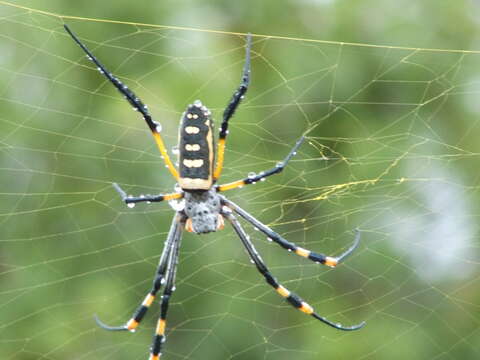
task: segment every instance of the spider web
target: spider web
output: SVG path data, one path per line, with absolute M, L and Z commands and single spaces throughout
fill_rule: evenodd
M 231 123 L 222 183 L 270 168 L 283 158 L 300 135 L 306 133 L 308 139 L 283 173 L 258 184 L 229 192 L 225 195 L 299 246 L 336 256 L 352 243 L 354 227 L 362 230 L 362 244 L 348 260 L 334 271 L 301 259 L 272 244 L 250 226 L 244 225 L 269 267 L 282 284 L 304 297 L 322 315 L 347 325 L 367 321 L 365 329 L 353 333 L 337 332 L 294 310 L 267 286 L 250 262 L 231 228 L 208 236 L 184 235 L 175 294 L 170 305 L 165 359 L 328 359 L 472 359 L 480 357 L 479 267 L 479 109 L 478 52 L 414 49 L 254 36 L 252 52 L 252 83 L 246 98 Z M 2 5 L 1 31 L 0 200 L 0 358 L 5 359 L 145 359 L 159 310 L 154 307 L 135 334 L 105 332 L 94 325 L 93 313 L 114 326 L 125 322 L 148 291 L 173 213 L 168 204 L 137 205 L 133 210 L 123 205 L 110 183 L 117 182 L 133 194 L 171 192 L 174 184 L 143 121 L 95 69 L 61 27 L 65 19 L 105 65 L 140 96 L 163 127 L 163 137 L 170 148 L 176 144 L 178 120 L 186 105 L 198 98 L 210 107 L 218 122 L 226 102 L 238 84 L 244 57 L 244 37 L 240 35 L 121 23 L 110 24 L 70 20 Z

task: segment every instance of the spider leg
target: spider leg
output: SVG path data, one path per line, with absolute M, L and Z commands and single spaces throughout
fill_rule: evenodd
M 248 89 L 250 78 L 250 60 L 251 38 L 250 32 L 247 36 L 247 40 L 245 62 L 243 69 L 241 81 L 240 85 L 233 95 L 223 114 L 223 120 L 220 127 L 217 151 L 217 161 L 213 176 L 214 180 L 218 179 L 221 174 L 223 166 L 225 149 L 226 139 L 228 132 L 228 122 L 233 115 Z
M 151 131 L 160 152 L 168 169 L 174 178 L 178 181 L 178 173 L 169 156 L 162 138 L 160 134 L 161 130 L 161 125 L 153 120 L 146 105 L 125 85 L 102 65 L 100 62 L 77 37 L 65 23 L 64 28 L 72 38 L 87 55 L 88 59 L 92 61 L 97 67 L 101 74 L 105 76 L 126 99 L 133 107 L 133 109 L 141 113 Z
M 291 159 L 296 153 L 298 149 L 305 139 L 303 135 L 296 143 L 287 156 L 273 168 L 269 169 L 270 170 L 260 172 L 259 174 L 229 183 L 217 186 L 217 191 L 225 191 L 241 187 L 245 185 L 254 184 L 259 181 L 262 181 L 269 176 L 279 173 L 283 170 Z
M 254 263 L 258 271 L 264 276 L 267 283 L 274 288 L 277 293 L 286 299 L 287 302 L 295 308 L 334 328 L 339 330 L 350 331 L 362 328 L 365 324 L 365 322 L 355 325 L 347 327 L 337 323 L 335 323 L 321 316 L 315 312 L 312 306 L 307 303 L 297 295 L 295 293 L 291 292 L 279 283 L 271 273 L 251 242 L 248 236 L 243 229 L 240 224 L 231 211 L 223 211 L 223 215 L 227 218 L 232 225 L 235 231 L 240 238 L 248 253 L 251 259 Z
M 336 257 L 331 257 L 302 248 L 291 242 L 290 242 L 251 215 L 236 204 L 219 194 L 223 203 L 263 233 L 270 239 L 281 246 L 282 248 L 313 261 L 330 267 L 334 267 L 340 263 L 358 247 L 360 240 L 361 234 L 359 229 L 355 229 L 355 236 L 353 244 L 344 252 L 340 255 Z
M 173 220 L 160 258 L 151 290 L 147 295 L 141 304 L 136 310 L 130 320 L 125 325 L 113 327 L 105 324 L 95 315 L 95 319 L 98 325 L 105 330 L 114 331 L 129 331 L 134 332 L 146 314 L 148 310 L 165 281 L 165 273 L 167 272 L 170 259 L 176 243 L 178 242 L 181 235 L 181 226 L 183 226 L 184 220 L 180 215 L 176 215 Z
M 121 195 L 122 201 L 127 204 L 134 204 L 140 202 L 155 202 L 168 201 L 181 198 L 183 197 L 183 193 L 175 193 L 155 195 L 143 195 L 136 197 L 126 195 L 128 194 L 116 183 L 112 183 L 113 186 L 117 192 Z
M 166 339 L 165 333 L 166 325 L 166 320 L 170 299 L 175 289 L 175 281 L 178 262 L 180 244 L 181 242 L 181 236 L 178 236 L 173 244 L 168 266 L 165 289 L 162 296 L 161 307 L 161 313 L 157 322 L 156 331 L 152 343 L 149 360 L 159 360 L 161 355 L 161 351 Z M 185 224 L 183 221 L 179 232 L 183 229 Z

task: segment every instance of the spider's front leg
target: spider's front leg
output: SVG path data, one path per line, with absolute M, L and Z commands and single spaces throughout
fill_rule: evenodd
M 281 285 L 269 270 L 240 224 L 233 214 L 231 210 L 224 210 L 222 213 L 231 224 L 245 247 L 250 258 L 253 262 L 258 270 L 264 277 L 267 283 L 274 288 L 277 293 L 284 298 L 292 306 L 298 310 L 317 319 L 326 324 L 338 330 L 351 331 L 361 329 L 365 324 L 365 322 L 351 326 L 344 326 L 338 323 L 335 323 L 316 313 L 311 305 L 307 303 L 297 295 Z
M 226 198 L 225 196 L 219 195 L 222 201 L 222 203 L 239 215 L 268 237 L 269 239 L 278 244 L 284 249 L 315 262 L 331 267 L 335 267 L 354 251 L 359 246 L 361 235 L 360 230 L 356 229 L 355 232 L 355 236 L 353 244 L 345 251 L 340 255 L 336 257 L 329 256 L 306 249 L 303 248 L 287 240 L 267 226 L 236 204 Z
M 172 193 L 168 194 L 150 195 L 142 195 L 137 197 L 129 196 L 127 194 L 117 183 L 113 183 L 113 186 L 117 192 L 121 195 L 122 201 L 126 203 L 129 206 L 133 207 L 135 203 L 142 202 L 155 202 L 168 201 L 181 198 L 185 195 L 182 193 Z
M 138 307 L 132 316 L 131 319 L 121 326 L 110 326 L 105 324 L 95 315 L 95 319 L 98 325 L 105 330 L 114 331 L 129 331 L 134 332 L 146 314 L 154 300 L 158 292 L 164 284 L 166 277 L 168 286 L 168 284 L 170 264 L 172 256 L 172 252 L 175 252 L 175 244 L 179 243 L 182 231 L 185 224 L 185 216 L 178 213 L 173 219 L 158 265 L 151 289 L 142 302 Z

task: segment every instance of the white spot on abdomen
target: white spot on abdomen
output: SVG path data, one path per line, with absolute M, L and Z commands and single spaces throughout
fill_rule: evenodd
M 188 134 L 197 134 L 201 131 L 200 130 L 198 127 L 192 126 L 188 126 L 186 127 L 185 128 L 185 132 Z
M 189 159 L 185 159 L 184 158 L 183 163 L 186 167 L 190 168 L 194 167 L 195 168 L 201 167 L 204 163 L 204 160 L 200 159 L 191 160 Z
M 190 151 L 199 151 L 200 149 L 200 145 L 198 144 L 186 144 L 185 146 L 185 150 Z

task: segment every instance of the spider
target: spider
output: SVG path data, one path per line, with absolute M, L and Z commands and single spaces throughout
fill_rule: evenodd
M 165 341 L 166 320 L 169 302 L 173 293 L 177 267 L 182 230 L 202 234 L 224 229 L 224 218 L 229 222 L 240 239 L 254 265 L 270 286 L 293 307 L 338 330 L 350 331 L 362 328 L 366 322 L 347 327 L 329 320 L 316 313 L 311 305 L 279 283 L 269 270 L 235 215 L 238 215 L 284 249 L 315 262 L 334 268 L 356 249 L 360 240 L 360 230 L 355 230 L 354 244 L 338 257 L 333 257 L 311 251 L 290 242 L 221 194 L 225 191 L 256 183 L 282 171 L 305 139 L 304 135 L 300 137 L 286 157 L 273 168 L 230 183 L 220 185 L 216 184 L 221 174 L 223 166 L 226 140 L 228 133 L 228 124 L 247 91 L 250 80 L 250 62 L 251 34 L 247 35 L 245 61 L 240 84 L 224 111 L 216 148 L 213 133 L 213 123 L 211 113 L 199 100 L 188 106 L 182 117 L 179 129 L 179 170 L 173 165 L 161 136 L 161 125 L 153 120 L 146 106 L 130 89 L 104 67 L 70 29 L 66 24 L 65 29 L 96 66 L 100 73 L 108 79 L 144 119 L 152 133 L 166 166 L 178 184 L 174 193 L 156 195 L 128 196 L 118 184 L 114 183 L 114 187 L 126 204 L 131 207 L 140 202 L 158 202 L 182 199 L 180 203 L 171 204 L 176 213 L 173 219 L 157 268 L 152 287 L 131 318 L 124 325 L 115 327 L 106 325 L 95 316 L 96 323 L 103 329 L 115 331 L 135 331 L 151 306 L 161 288 L 164 287 L 160 305 L 160 315 L 150 351 L 150 360 L 159 360 Z

